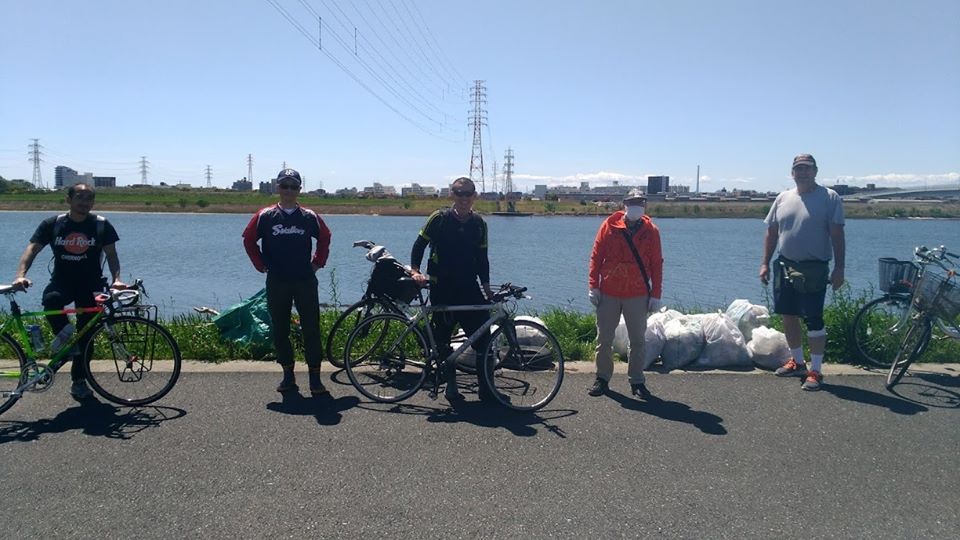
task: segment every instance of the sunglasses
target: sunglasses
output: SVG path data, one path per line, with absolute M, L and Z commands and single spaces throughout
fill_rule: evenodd
M 72 198 L 76 200 L 91 201 L 95 200 L 95 194 L 82 193 L 75 193 Z
M 455 196 L 460 197 L 468 197 L 472 196 L 477 192 L 470 190 L 458 190 L 454 189 L 456 190 L 452 190 L 452 192 Z
M 300 188 L 301 187 L 295 184 L 278 184 L 279 189 L 288 190 L 299 190 Z

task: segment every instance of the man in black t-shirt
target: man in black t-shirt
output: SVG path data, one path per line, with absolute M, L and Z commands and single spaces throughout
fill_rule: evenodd
M 451 184 L 450 193 L 454 202 L 451 208 L 438 210 L 430 216 L 414 243 L 411 256 L 412 277 L 421 285 L 430 280 L 430 302 L 434 305 L 460 305 L 485 304 L 492 295 L 490 286 L 487 224 L 472 208 L 477 196 L 475 185 L 469 178 L 460 177 Z M 442 356 L 451 353 L 449 343 L 454 326 L 459 323 L 468 337 L 485 323 L 489 315 L 486 311 L 435 312 L 430 322 Z M 482 354 L 489 340 L 489 331 L 472 346 L 477 353 L 478 394 L 483 401 L 491 397 L 485 381 Z M 458 401 L 464 399 L 456 387 L 456 366 L 450 365 L 446 374 L 447 380 L 445 395 L 448 401 Z M 419 271 L 425 249 L 429 245 L 431 249 L 427 270 L 429 278 Z M 478 286 L 478 278 L 483 291 Z
M 49 243 L 53 252 L 54 266 L 50 283 L 43 292 L 42 301 L 45 310 L 60 310 L 72 302 L 78 308 L 95 307 L 94 294 L 103 290 L 102 257 L 107 259 L 114 288 L 126 287 L 120 280 L 120 266 L 115 244 L 119 238 L 113 226 L 104 218 L 91 213 L 95 199 L 95 192 L 92 186 L 84 183 L 72 185 L 67 191 L 66 201 L 70 209 L 68 213 L 46 219 L 38 226 L 20 259 L 16 278 L 13 283 L 16 288 L 25 289 L 33 283 L 25 277 L 38 253 Z M 93 395 L 86 383 L 86 370 L 81 356 L 87 345 L 86 339 L 78 343 L 78 352 L 72 356 L 71 376 L 73 381 L 70 394 L 79 399 L 88 399 Z M 47 316 L 55 337 L 70 323 L 66 315 Z M 82 328 L 93 318 L 93 314 L 77 313 L 77 327 Z

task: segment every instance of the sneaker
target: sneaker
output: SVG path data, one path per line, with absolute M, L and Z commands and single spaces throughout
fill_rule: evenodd
M 321 378 L 321 373 L 319 369 L 311 369 L 308 371 L 309 379 L 309 385 L 310 393 L 314 396 L 319 396 L 329 394 L 329 392 L 324 385 Z
M 280 392 L 298 391 L 298 387 L 296 383 L 294 372 L 292 368 L 283 370 L 283 377 L 276 390 Z
M 595 397 L 600 396 L 604 394 L 608 391 L 608 381 L 598 377 L 595 381 L 592 387 L 589 391 L 588 394 Z
M 78 400 L 85 400 L 93 397 L 93 393 L 84 380 L 78 380 L 73 382 L 70 391 L 72 397 Z
M 794 358 L 790 358 L 788 361 L 775 371 L 775 375 L 780 377 L 803 376 L 807 371 L 805 363 L 798 363 Z
M 651 393 L 643 383 L 638 384 L 631 384 L 631 393 L 636 397 L 643 400 L 647 400 L 653 397 Z
M 802 385 L 802 390 L 812 391 L 816 391 L 820 390 L 821 385 L 823 377 L 819 372 L 812 370 L 807 372 L 806 376 Z

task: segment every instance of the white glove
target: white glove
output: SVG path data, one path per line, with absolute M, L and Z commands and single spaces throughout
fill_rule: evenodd
M 589 300 L 594 307 L 598 306 L 600 302 L 601 298 L 601 293 L 599 289 L 589 289 L 588 296 Z
M 648 313 L 653 313 L 659 311 L 662 305 L 661 298 L 649 297 L 648 304 Z

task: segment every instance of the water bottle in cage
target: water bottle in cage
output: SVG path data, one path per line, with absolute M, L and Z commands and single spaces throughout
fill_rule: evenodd
M 69 341 L 75 332 L 75 328 L 73 324 L 67 324 L 55 337 L 51 344 L 51 353 L 55 353 L 60 350 L 61 347 Z
M 25 328 L 30 338 L 31 344 L 35 352 L 42 350 L 45 344 L 41 326 L 36 325 L 30 325 Z

